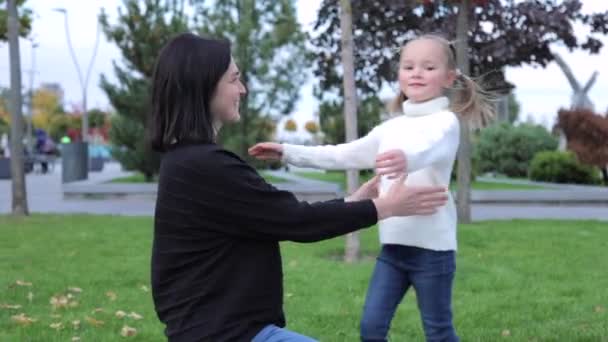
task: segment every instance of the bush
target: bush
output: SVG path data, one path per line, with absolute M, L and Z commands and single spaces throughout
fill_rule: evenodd
M 586 109 L 579 109 L 569 110 L 561 109 L 558 113 L 558 122 L 556 126 L 564 132 L 567 142 L 567 148 L 575 153 L 579 161 L 588 165 L 594 165 L 602 170 L 604 184 L 608 185 L 608 119 L 602 114 L 598 114 Z
M 479 138 L 474 150 L 475 155 L 478 162 L 478 172 L 482 173 L 489 172 L 495 172 L 506 175 L 510 177 L 527 177 L 529 166 L 532 159 L 538 152 L 555 150 L 558 145 L 558 139 L 550 134 L 544 127 L 536 125 L 522 124 L 517 126 L 507 123 L 500 123 L 484 129 L 480 132 Z
M 596 168 L 579 163 L 575 156 L 572 152 L 550 151 L 538 153 L 532 160 L 530 168 L 530 179 L 537 181 L 553 182 L 558 183 L 593 184 L 600 184 L 601 180 Z

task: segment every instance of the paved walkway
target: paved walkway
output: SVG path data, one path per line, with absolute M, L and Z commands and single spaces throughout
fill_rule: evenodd
M 79 213 L 148 216 L 153 214 L 154 206 L 153 196 L 145 195 L 124 197 L 112 196 L 101 199 L 95 198 L 76 198 L 64 197 L 64 190 L 72 188 L 95 186 L 115 178 L 129 175 L 129 172 L 122 171 L 119 165 L 115 163 L 108 163 L 102 173 L 90 173 L 90 178 L 86 181 L 65 185 L 61 184 L 61 166 L 57 167 L 53 173 L 45 175 L 35 174 L 27 175 L 28 204 L 31 212 L 48 213 Z M 523 218 L 528 219 L 594 219 L 608 221 L 608 207 L 597 205 L 570 205 L 564 206 L 528 204 L 520 205 L 516 203 L 510 204 L 474 204 L 472 206 L 472 216 L 474 220 L 503 219 Z M 270 173 L 286 179 L 290 182 L 277 184 L 278 187 L 292 191 L 321 191 L 339 193 L 339 187 L 335 184 L 303 178 L 293 174 L 282 171 L 276 171 Z M 0 180 L 0 214 L 10 212 L 11 206 L 11 180 Z M 608 189 L 583 187 L 586 189 L 576 189 L 579 193 L 586 191 L 608 196 Z M 109 184 L 103 187 L 117 189 L 131 185 Z M 140 188 L 154 189 L 154 185 L 141 185 Z M 517 191 L 518 197 L 524 193 Z M 528 193 L 540 193 L 534 191 Z
M 544 187 L 548 189 L 567 190 L 595 191 L 601 191 L 606 192 L 608 191 L 608 187 L 589 185 L 562 184 L 554 183 L 531 181 L 532 180 L 522 179 L 498 178 L 492 177 L 481 176 L 477 177 L 478 181 L 498 183 L 502 183 L 520 185 L 532 185 Z
M 61 165 L 57 165 L 53 172 L 45 175 L 39 174 L 27 174 L 26 179 L 28 198 L 28 204 L 30 212 L 47 213 L 80 213 L 126 215 L 153 215 L 154 202 L 145 198 L 140 199 L 134 198 L 123 199 L 117 198 L 109 200 L 93 199 L 80 199 L 76 200 L 64 199 L 61 178 Z M 81 184 L 98 184 L 115 178 L 127 176 L 132 173 L 123 171 L 118 163 L 109 163 L 104 166 L 103 172 L 95 173 L 89 173 L 89 179 Z M 11 212 L 12 189 L 10 180 L 0 180 L 0 214 Z
M 521 184 L 540 185 L 554 190 L 472 191 L 472 217 L 474 221 L 484 220 L 503 219 L 587 219 L 608 221 L 608 205 L 591 205 L 583 199 L 593 199 L 608 200 L 608 188 L 601 187 L 570 185 L 560 185 L 552 183 L 544 183 L 521 180 L 512 180 L 513 184 Z M 335 184 L 305 178 L 298 175 L 281 170 L 267 172 L 272 175 L 304 184 L 316 184 L 323 183 L 333 185 Z M 560 198 L 564 198 L 564 204 L 569 198 L 576 197 L 581 198 L 581 204 L 566 204 L 559 205 L 534 204 L 534 200 L 540 198 Z M 509 183 L 511 180 L 484 178 L 478 180 Z M 497 198 L 501 199 L 502 203 L 492 203 L 488 198 L 492 199 Z
M 535 185 L 544 187 L 543 189 L 533 190 L 473 190 L 471 196 L 472 203 L 477 204 L 497 204 L 510 206 L 515 205 L 575 205 L 579 206 L 584 204 L 589 205 L 603 205 L 608 212 L 608 187 L 587 186 L 534 182 L 522 180 L 505 180 L 489 178 L 480 178 L 478 179 L 487 182 Z M 328 184 L 328 186 L 335 186 L 335 184 L 306 178 L 293 173 L 278 170 L 276 171 L 267 171 L 269 174 L 286 179 L 299 184 L 318 187 L 322 184 Z

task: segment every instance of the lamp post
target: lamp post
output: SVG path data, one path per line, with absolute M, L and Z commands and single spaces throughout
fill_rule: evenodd
M 35 42 L 33 38 L 29 39 L 31 44 L 31 66 L 29 84 L 29 101 L 28 105 L 29 113 L 29 117 L 27 123 L 27 135 L 28 149 L 31 154 L 33 150 L 33 100 L 34 92 L 33 88 L 36 63 L 35 56 L 36 48 L 39 47 L 39 44 Z
M 71 42 L 68 21 L 68 11 L 64 8 L 55 8 L 54 11 L 64 14 L 64 24 L 67 42 L 71 57 L 77 71 L 82 93 L 82 138 L 83 142 L 88 142 L 88 126 L 87 99 L 87 89 L 91 71 L 97 52 L 99 42 L 100 30 L 99 22 L 97 22 L 96 36 L 93 54 L 87 70 L 86 77 L 85 75 L 84 79 Z
M 89 139 L 88 132 L 87 92 L 88 83 L 94 60 L 96 56 L 99 42 L 100 30 L 100 24 L 97 20 L 97 29 L 95 43 L 92 57 L 87 70 L 86 76 L 84 78 L 79 65 L 71 41 L 68 20 L 68 11 L 64 8 L 55 8 L 54 10 L 63 14 L 66 37 L 71 57 L 77 71 L 82 93 L 82 143 L 72 143 L 63 145 L 62 152 L 62 180 L 64 183 L 78 180 L 87 179 L 90 165 L 88 149 L 88 143 Z

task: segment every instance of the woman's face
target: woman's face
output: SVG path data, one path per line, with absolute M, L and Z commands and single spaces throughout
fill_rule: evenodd
M 224 74 L 218 83 L 210 103 L 211 112 L 214 116 L 214 119 L 222 123 L 226 123 L 237 122 L 240 118 L 239 111 L 240 97 L 246 93 L 246 90 L 240 79 L 240 72 L 236 64 L 232 60 L 228 69 Z

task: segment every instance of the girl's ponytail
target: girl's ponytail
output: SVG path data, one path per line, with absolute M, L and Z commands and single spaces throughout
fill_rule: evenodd
M 487 92 L 474 80 L 468 76 L 458 72 L 455 86 L 452 89 L 451 110 L 471 122 L 471 128 L 480 128 L 486 126 L 493 120 L 495 113 L 494 98 Z

